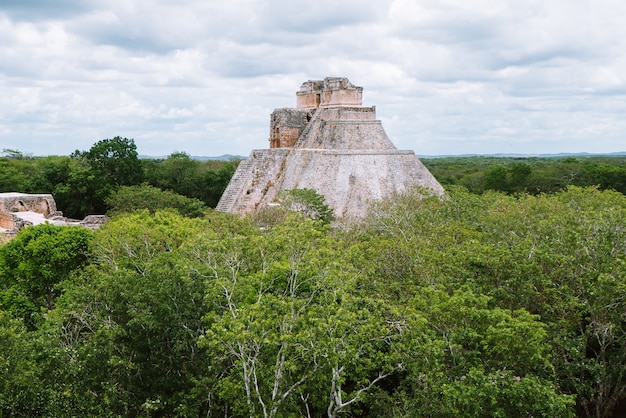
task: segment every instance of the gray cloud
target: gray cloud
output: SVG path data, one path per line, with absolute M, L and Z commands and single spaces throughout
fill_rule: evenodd
M 304 5 L 302 3 L 289 0 L 273 0 L 265 3 L 261 13 L 263 22 L 263 29 L 271 31 L 278 30 L 289 33 L 305 33 L 310 34 L 321 33 L 336 27 L 356 25 L 366 22 L 374 22 L 378 21 L 387 14 L 391 1 L 387 0 L 365 2 L 360 0 L 347 0 L 343 1 L 327 0 L 320 0 Z
M 44 0 L 3 0 L 0 6 L 0 11 L 17 20 L 37 21 L 62 18 L 66 18 L 79 15 L 89 10 L 93 7 L 93 2 L 89 0 L 58 0 L 53 2 Z
M 619 21 L 626 11 L 626 4 L 616 0 L 592 3 L 583 0 L 524 3 L 438 0 L 384 0 L 323 0 L 307 3 L 284 0 L 234 0 L 227 2 L 184 0 L 174 3 L 161 0 L 62 1 L 54 2 L 9 0 L 0 4 L 0 145 L 38 154 L 68 153 L 76 149 L 88 149 L 96 140 L 117 135 L 135 138 L 141 153 L 161 155 L 177 150 L 206 155 L 227 153 L 248 154 L 251 149 L 267 147 L 269 113 L 275 108 L 295 105 L 295 92 L 303 80 L 343 75 L 364 88 L 364 103 L 377 105 L 378 113 L 395 145 L 423 154 L 580 151 L 603 152 L 623 150 L 626 122 L 622 122 L 626 100 L 625 26 Z

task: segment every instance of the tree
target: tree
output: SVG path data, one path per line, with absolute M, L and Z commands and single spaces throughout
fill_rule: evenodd
M 377 205 L 364 222 L 337 229 L 292 212 L 266 229 L 230 214 L 209 211 L 201 218 L 189 219 L 172 210 L 141 210 L 118 215 L 99 230 L 91 233 L 87 262 L 72 267 L 78 239 L 23 239 L 0 248 L 0 276 L 3 296 L 0 314 L 0 409 L 4 415 L 65 416 L 367 416 L 441 417 L 580 416 L 607 418 L 626 394 L 626 284 L 626 197 L 618 192 L 576 187 L 552 195 L 510 195 L 489 191 L 479 195 L 451 186 L 445 197 L 427 196 L 418 187 Z M 29 276 L 62 280 L 47 289 L 33 280 L 26 289 L 18 279 Z M 32 325 L 25 326 L 23 312 L 34 312 Z M 42 250 L 60 242 L 61 253 Z M 30 231 L 49 231 L 45 225 Z
M 205 193 L 202 199 L 209 207 L 215 208 L 234 174 L 239 163 L 239 160 L 231 160 L 226 162 L 217 169 L 207 169 L 204 174 L 204 183 Z
M 187 197 L 201 199 L 207 206 L 215 208 L 223 192 L 227 186 L 236 169 L 237 161 L 214 161 L 210 160 L 203 163 L 190 157 L 186 152 L 174 152 L 164 160 L 144 160 L 145 180 L 151 185 L 165 190 L 169 190 Z
M 72 159 L 67 156 L 50 156 L 46 157 L 40 157 L 33 159 L 35 166 L 32 174 L 28 176 L 28 180 L 23 191 L 26 193 L 54 193 L 55 187 L 67 181 L 69 177 L 72 166 Z M 59 205 L 59 199 L 55 195 L 55 199 Z
M 155 186 L 165 190 L 169 190 L 184 196 L 198 198 L 202 188 L 201 171 L 200 172 L 201 165 L 200 161 L 192 159 L 187 153 L 181 152 L 174 152 L 168 156 L 165 160 L 159 162 L 153 166 L 151 171 L 146 174 L 150 183 Z
M 466 287 L 450 293 L 439 286 L 424 286 L 420 293 L 410 300 L 403 313 L 404 319 L 417 318 L 423 322 L 422 327 L 407 327 L 402 343 L 402 368 L 395 373 L 387 384 L 369 402 L 370 414 L 412 417 L 447 417 L 454 416 L 491 417 L 527 416 L 560 417 L 574 416 L 574 398 L 560 392 L 556 382 L 555 373 L 549 360 L 550 346 L 546 328 L 537 317 L 522 310 L 512 311 L 491 306 L 490 298 L 475 294 Z
M 625 278 L 626 238 L 626 198 L 619 193 L 572 187 L 566 191 L 552 195 L 514 197 L 491 192 L 475 197 L 454 188 L 449 188 L 447 199 L 439 201 L 405 195 L 381 206 L 369 221 L 370 230 L 359 237 L 362 260 L 354 256 L 352 261 L 371 277 L 367 286 L 390 300 L 404 301 L 423 292 L 423 286 L 438 285 L 451 293 L 466 285 L 478 295 L 489 295 L 493 306 L 512 311 L 523 309 L 538 316 L 546 327 L 556 387 L 564 394 L 577 395 L 577 412 L 582 416 L 608 417 L 617 403 L 624 399 L 624 334 L 624 324 L 613 315 L 622 312 L 623 288 L 619 283 Z
M 99 141 L 92 146 L 89 151 L 75 151 L 71 156 L 67 179 L 61 183 L 56 184 L 53 193 L 58 202 L 58 206 L 68 217 L 82 218 L 89 214 L 104 214 L 107 208 L 104 200 L 122 185 L 133 185 L 141 183 L 143 175 L 143 170 L 141 162 L 138 158 L 134 140 L 118 137 Z
M 108 184 L 112 186 L 134 185 L 140 183 L 143 175 L 141 163 L 138 157 L 134 140 L 117 136 L 113 138 L 101 140 L 94 144 L 86 153 L 77 153 L 87 161 L 97 178 L 103 180 Z
M 319 220 L 325 223 L 331 223 L 334 219 L 333 211 L 325 202 L 325 198 L 313 189 L 307 188 L 301 189 L 293 189 L 280 192 L 277 200 L 279 204 L 288 210 L 299 213 L 314 220 Z
M 67 165 L 67 176 L 62 182 L 58 183 L 54 186 L 53 194 L 58 208 L 67 216 L 71 218 L 80 219 L 84 218 L 87 214 L 103 214 L 106 209 L 104 202 L 101 196 L 104 192 L 100 189 L 101 183 L 89 166 L 79 159 L 71 158 Z
M 529 179 L 532 173 L 532 169 L 530 165 L 526 163 L 522 162 L 517 162 L 512 164 L 509 168 L 509 187 L 512 192 L 520 193 L 526 191 L 529 184 Z
M 17 161 L 6 158 L 0 158 L 0 192 L 12 192 L 19 191 L 27 181 L 25 173 L 19 167 L 15 162 Z M 18 160 L 17 162 L 22 162 L 22 160 Z
M 507 178 L 508 171 L 506 167 L 497 165 L 490 168 L 485 172 L 482 184 L 483 189 L 485 190 L 508 191 L 509 187 L 508 183 Z
M 623 338 L 626 331 L 623 322 L 612 314 L 623 308 L 624 289 L 620 284 L 626 276 L 625 264 L 626 256 L 626 198 L 619 193 L 588 188 L 571 187 L 566 191 L 551 196 L 525 197 L 517 199 L 497 199 L 481 220 L 482 238 L 458 253 L 464 266 L 458 273 L 478 286 L 480 291 L 493 296 L 500 305 L 513 308 L 522 307 L 541 316 L 548 327 L 553 347 L 552 358 L 563 391 L 578 394 L 578 409 L 582 415 L 592 417 L 608 417 L 615 406 L 624 396 L 626 388 L 626 376 L 614 370 L 623 370 L 626 360 Z M 461 259 L 463 254 L 470 256 L 464 263 Z
M 216 239 L 211 237 L 189 245 L 197 260 L 197 270 L 208 283 L 208 298 L 216 309 L 205 317 L 206 335 L 201 337 L 200 344 L 212 355 L 211 368 L 203 385 L 210 389 L 209 394 L 222 409 L 240 415 L 284 416 L 292 414 L 335 417 L 339 413 L 355 408 L 375 386 L 397 367 L 397 354 L 393 345 L 400 332 L 399 328 L 387 326 L 391 316 L 381 304 L 370 298 L 351 294 L 355 272 L 343 263 L 339 246 L 313 221 L 292 216 L 286 222 L 262 234 L 258 232 L 251 236 Z
M 451 185 L 463 185 L 474 193 L 482 193 L 487 189 L 503 191 L 510 193 L 528 192 L 533 194 L 558 192 L 570 186 L 598 186 L 604 190 L 610 189 L 626 193 L 626 157 L 618 156 L 551 157 L 475 157 L 453 157 L 421 160 L 444 187 Z
M 104 201 L 109 208 L 108 214 L 112 216 L 120 213 L 131 212 L 138 209 L 148 209 L 152 214 L 158 210 L 171 208 L 177 210 L 181 215 L 193 218 L 200 217 L 204 215 L 206 207 L 202 201 L 194 198 L 189 198 L 170 191 L 164 191 L 160 189 L 146 184 L 134 186 L 122 186 Z
M 20 151 L 15 149 L 11 149 L 6 148 L 2 149 L 2 154 L 4 154 L 7 158 L 12 159 L 20 160 L 25 158 L 24 154 Z
M 14 318 L 7 312 L 0 310 L 0 416 L 40 416 L 48 399 L 42 393 L 37 367 L 33 367 L 35 358 L 32 341 L 32 337 L 27 331 L 23 322 Z
M 115 218 L 94 234 L 94 262 L 70 283 L 64 285 L 65 292 L 58 302 L 56 309 L 48 315 L 48 330 L 57 344 L 57 351 L 49 354 L 68 358 L 66 367 L 57 370 L 63 377 L 58 379 L 68 385 L 65 402 L 72 405 L 66 415 L 105 416 L 196 416 L 204 401 L 195 398 L 194 383 L 205 368 L 203 351 L 197 345 L 197 339 L 203 332 L 202 317 L 206 312 L 203 294 L 204 283 L 190 277 L 180 248 L 199 231 L 206 231 L 207 221 L 183 218 L 174 211 L 158 211 L 152 215 L 147 211 L 139 211 Z M 62 384 L 47 382 L 55 388 Z
M 17 236 L 0 248 L 0 296 L 1 294 L 0 307 L 14 313 L 17 317 L 21 317 L 31 327 L 35 325 L 40 308 L 52 309 L 60 292 L 58 284 L 70 278 L 72 274 L 81 268 L 88 262 L 90 255 L 92 232 L 83 228 L 54 226 L 47 223 L 22 229 Z

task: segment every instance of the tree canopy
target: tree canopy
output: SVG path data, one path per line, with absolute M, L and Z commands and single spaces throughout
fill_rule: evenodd
M 182 152 L 175 152 L 164 159 L 140 159 L 134 140 L 117 136 L 111 139 L 104 139 L 97 142 L 87 151 L 76 150 L 71 156 L 32 157 L 15 150 L 5 149 L 0 159 L 0 192 L 52 193 L 59 208 L 67 217 L 81 219 L 90 214 L 105 214 L 108 210 L 119 211 L 121 202 L 115 195 L 120 191 L 128 197 L 131 192 L 137 197 L 140 193 L 157 208 L 176 206 L 189 216 L 198 216 L 204 206 L 211 208 L 215 207 L 236 169 L 238 161 L 199 161 Z M 130 198 L 122 210 L 132 210 L 130 203 L 136 204 L 135 209 L 145 208 L 146 204 Z M 159 205 L 155 199 L 159 193 L 164 203 Z
M 608 418 L 624 400 L 626 353 L 623 314 L 626 308 L 626 196 L 613 191 L 576 187 L 551 195 L 510 195 L 492 192 L 479 195 L 452 187 L 445 198 L 427 197 L 419 189 L 379 204 L 362 223 L 337 228 L 292 212 L 264 229 L 256 221 L 211 211 L 193 220 L 172 209 L 121 212 L 97 232 L 47 225 L 25 229 L 0 251 L 3 302 L 0 306 L 0 385 L 0 409 L 5 416 L 313 416 L 500 417 L 523 416 Z
M 478 174 L 468 169 L 456 182 L 474 184 L 475 190 L 448 183 L 443 199 L 415 189 L 375 205 L 361 222 L 330 224 L 323 201 L 313 190 L 295 190 L 282 194 L 282 207 L 245 219 L 205 209 L 235 169 L 237 162 L 201 163 L 180 152 L 162 160 L 139 160 L 142 176 L 122 185 L 123 172 L 94 161 L 119 158 L 107 151 L 109 145 L 121 145 L 134 161 L 132 141 L 119 138 L 97 144 L 91 157 L 80 152 L 71 157 L 1 158 L 0 183 L 16 180 L 29 187 L 53 188 L 63 203 L 75 202 L 77 214 L 101 206 L 113 216 L 99 231 L 45 224 L 26 228 L 0 247 L 0 416 L 99 417 L 281 416 L 516 417 L 528 416 L 609 418 L 626 403 L 626 197 L 618 188 L 621 170 L 607 162 L 563 159 L 545 184 L 559 186 L 545 194 L 533 189 L 541 164 L 526 159 L 485 166 Z M 601 182 L 581 187 L 566 182 L 592 172 Z M 95 178 L 112 169 L 111 183 Z

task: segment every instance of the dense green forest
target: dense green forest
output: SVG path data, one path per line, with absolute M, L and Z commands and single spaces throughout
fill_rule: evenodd
M 81 219 L 90 214 L 103 214 L 110 210 L 116 211 L 123 200 L 115 194 L 120 192 L 128 199 L 132 198 L 135 203 L 144 202 L 144 208 L 160 208 L 173 205 L 187 213 L 196 213 L 207 207 L 215 207 L 236 169 L 238 161 L 211 161 L 201 162 L 192 158 L 184 152 L 174 152 L 164 160 L 139 159 L 134 140 L 120 137 L 98 141 L 87 151 L 76 151 L 68 156 L 29 157 L 17 150 L 4 150 L 4 156 L 0 158 L 0 192 L 45 193 L 53 194 L 58 207 L 67 217 Z M 162 196 L 161 191 L 169 192 L 168 196 Z
M 618 192 L 576 187 L 550 195 L 514 197 L 494 192 L 477 195 L 452 186 L 446 199 L 420 199 L 421 191 L 380 204 L 364 222 L 341 230 L 299 215 L 263 216 L 261 229 L 256 218 L 243 219 L 209 210 L 203 218 L 187 218 L 174 211 L 141 211 L 117 215 L 98 231 L 47 225 L 26 228 L 0 249 L 0 389 L 0 407 L 5 416 L 362 416 L 449 417 L 575 416 L 608 417 L 626 389 L 626 322 L 626 197 Z
M 151 209 L 174 207 L 184 214 L 200 216 L 207 207 L 214 208 L 235 171 L 239 161 L 210 160 L 202 162 L 183 152 L 175 152 L 164 159 L 139 159 L 133 139 L 117 137 L 96 142 L 88 151 L 76 151 L 69 156 L 30 157 L 17 150 L 4 149 L 0 156 L 0 192 L 47 193 L 53 194 L 58 207 L 67 217 L 81 219 L 90 214 L 118 213 L 132 207 Z M 459 185 L 474 193 L 481 194 L 489 190 L 513 194 L 525 193 L 534 195 L 561 191 L 570 186 L 595 186 L 602 190 L 615 190 L 626 194 L 626 156 L 590 156 L 542 158 L 538 157 L 477 157 L 453 157 L 421 159 L 424 164 L 443 186 Z
M 207 186 L 209 174 L 229 178 L 237 162 L 204 165 L 179 152 L 162 161 L 140 161 L 141 170 L 125 170 L 133 164 L 114 164 L 127 157 L 105 152 L 96 157 L 89 151 L 67 157 L 25 158 L 15 154 L 2 160 L 2 179 L 22 177 L 25 186 L 41 173 L 8 167 L 44 167 L 39 163 L 65 161 L 78 177 L 113 172 L 116 182 L 90 188 L 112 218 L 99 230 L 43 225 L 25 228 L 0 248 L 0 416 L 89 417 L 293 416 L 496 417 L 611 417 L 626 397 L 626 196 L 615 186 L 595 182 L 583 188 L 564 181 L 549 191 L 511 189 L 512 167 L 520 161 L 476 159 L 480 164 L 438 160 L 425 162 L 436 176 L 449 172 L 445 198 L 427 197 L 418 189 L 376 205 L 362 222 L 346 224 L 334 220 L 320 197 L 308 189 L 281 195 L 282 204 L 245 219 L 213 211 L 209 202 L 182 189 L 181 184 Z M 505 169 L 508 190 L 470 189 L 463 180 L 472 177 L 480 184 L 495 165 Z M 560 164 L 581 166 L 606 164 L 623 169 L 623 162 L 566 159 L 530 164 L 531 177 Z M 118 138 L 111 141 L 133 151 L 133 141 Z M 77 184 L 61 176 L 59 190 Z M 186 176 L 202 178 L 204 183 L 192 183 Z
M 571 185 L 582 186 L 597 186 L 601 189 L 612 189 L 626 194 L 626 155 L 616 156 L 538 157 L 487 157 L 483 156 L 467 157 L 453 157 L 422 159 L 422 161 L 442 185 L 461 185 L 474 193 L 482 193 L 487 190 L 492 190 L 510 193 L 528 193 L 532 194 L 549 193 L 560 191 Z

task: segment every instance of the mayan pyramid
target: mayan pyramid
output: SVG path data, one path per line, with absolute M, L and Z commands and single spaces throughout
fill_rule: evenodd
M 369 203 L 396 195 L 413 186 L 420 186 L 430 189 L 436 194 L 443 194 L 443 188 L 411 150 L 397 150 L 384 131 L 380 120 L 376 120 L 375 107 L 362 106 L 362 87 L 353 86 L 346 78 L 327 77 L 323 80 L 306 81 L 296 94 L 297 100 L 296 108 L 281 108 L 273 111 L 270 122 L 270 149 L 253 150 L 247 160 L 241 162 L 217 206 L 216 210 L 244 215 L 275 201 L 280 190 L 311 188 L 323 195 L 337 217 L 361 217 L 366 213 Z

